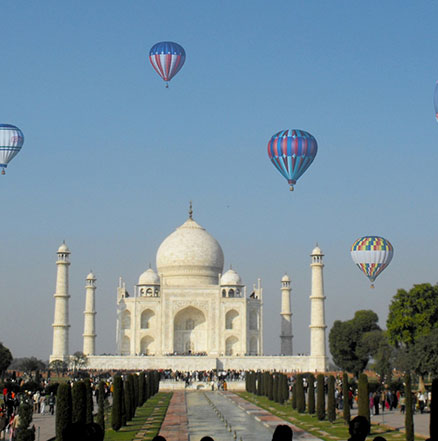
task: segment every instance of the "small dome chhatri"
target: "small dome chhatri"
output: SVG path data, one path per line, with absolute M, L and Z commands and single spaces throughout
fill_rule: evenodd
M 92 271 L 89 271 L 91 272 L 87 275 L 86 280 L 96 280 L 96 279 Z
M 242 281 L 238 273 L 232 269 L 230 268 L 228 271 L 223 274 L 221 278 L 220 283 L 222 286 L 231 285 L 241 286 L 242 285 Z
M 165 239 L 161 244 L 158 250 L 156 258 L 158 272 L 163 275 L 166 284 L 173 285 L 180 284 L 184 285 L 217 284 L 218 274 L 222 272 L 224 261 L 224 255 L 221 247 L 215 238 L 208 233 L 205 229 L 192 219 L 192 210 L 190 210 L 189 219 Z
M 317 255 L 323 256 L 323 254 L 320 248 L 317 243 L 311 254 L 312 256 Z
M 160 279 L 157 273 L 151 268 L 149 268 L 139 276 L 138 285 L 159 285 L 160 283 Z
M 284 282 L 290 282 L 290 279 L 288 275 L 286 274 L 282 277 L 281 281 Z
M 70 254 L 70 251 L 68 247 L 65 243 L 64 241 L 58 249 L 57 253 Z

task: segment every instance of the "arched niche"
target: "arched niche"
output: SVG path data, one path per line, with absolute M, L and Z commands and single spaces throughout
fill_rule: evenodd
M 123 336 L 122 341 L 121 351 L 121 355 L 130 355 L 130 338 L 127 336 Z
M 129 310 L 125 310 L 124 312 L 123 310 L 121 321 L 121 328 L 124 329 L 130 329 L 131 327 L 131 314 Z
M 225 344 L 225 355 L 230 356 L 237 355 L 239 352 L 239 341 L 237 337 L 235 336 L 231 336 L 226 339 Z
M 155 353 L 155 341 L 153 337 L 148 335 L 142 338 L 140 344 L 140 350 L 141 354 L 148 355 L 154 355 Z
M 154 327 L 155 315 L 155 314 L 151 309 L 147 309 L 142 312 L 140 320 L 140 325 L 141 329 L 149 329 Z
M 239 317 L 239 313 L 235 310 L 231 310 L 226 313 L 225 320 L 225 329 L 229 330 L 238 328 Z
M 253 336 L 250 338 L 249 353 L 251 355 L 258 355 L 258 341 L 257 337 Z

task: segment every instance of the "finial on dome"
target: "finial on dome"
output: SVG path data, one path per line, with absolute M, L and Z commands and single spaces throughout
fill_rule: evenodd
M 192 219 L 193 219 L 193 212 L 192 205 L 192 201 L 190 201 L 189 212 L 189 218 Z
M 232 264 L 230 264 L 230 270 L 234 269 L 232 268 Z
M 151 269 L 152 268 L 151 263 L 150 261 L 149 263 L 149 269 Z

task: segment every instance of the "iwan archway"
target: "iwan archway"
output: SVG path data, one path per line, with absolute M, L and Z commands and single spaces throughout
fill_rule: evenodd
M 208 332 L 204 313 L 195 307 L 189 306 L 180 311 L 175 315 L 174 322 L 174 352 L 177 354 L 191 354 L 207 352 Z

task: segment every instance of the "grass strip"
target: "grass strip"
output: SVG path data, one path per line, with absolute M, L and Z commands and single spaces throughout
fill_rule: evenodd
M 235 392 L 240 396 L 250 402 L 266 410 L 276 416 L 295 425 L 300 428 L 325 441 L 345 440 L 349 438 L 348 428 L 343 419 L 338 417 L 334 424 L 326 420 L 320 422 L 315 415 L 310 415 L 306 413 L 299 413 L 291 407 L 290 401 L 283 405 L 270 401 L 267 397 L 254 395 L 247 392 Z M 388 441 L 401 441 L 405 439 L 405 434 L 397 430 L 394 430 L 386 426 L 373 424 L 371 427 L 370 439 L 378 435 L 382 436 Z M 425 437 L 415 437 L 415 441 L 424 441 Z
M 117 432 L 112 429 L 110 419 L 107 424 L 107 428 L 105 432 L 105 441 L 131 441 L 135 439 L 150 440 L 158 434 L 167 411 L 172 394 L 171 392 L 160 392 L 151 398 L 141 407 L 137 408 L 135 417 L 129 422 L 127 426 L 124 426 Z

